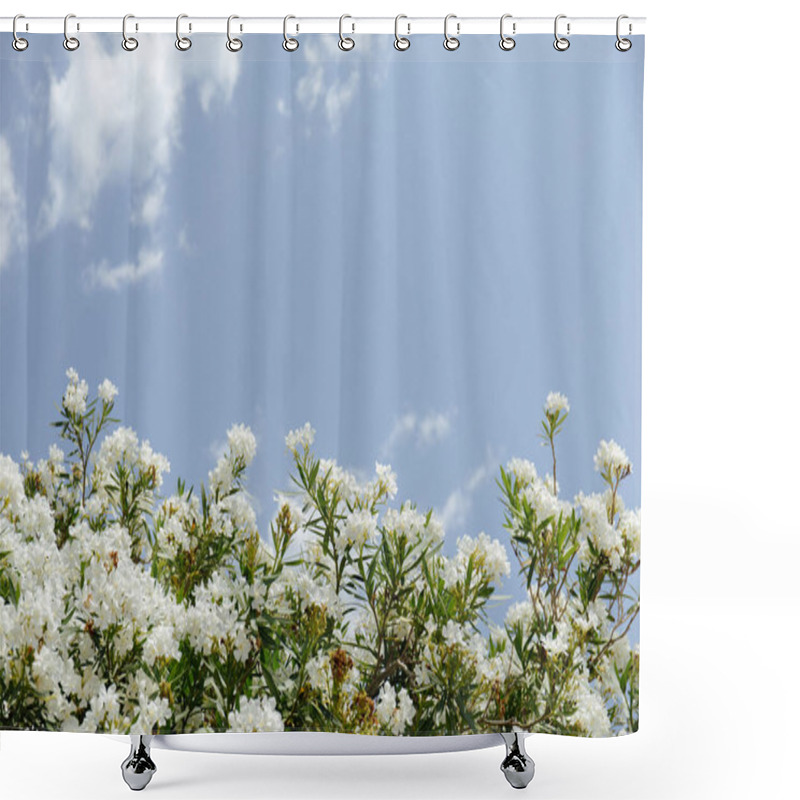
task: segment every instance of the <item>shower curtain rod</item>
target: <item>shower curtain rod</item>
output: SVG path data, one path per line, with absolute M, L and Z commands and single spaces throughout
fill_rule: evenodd
M 578 17 L 560 16 L 561 31 L 574 35 L 614 35 L 618 19 L 614 17 Z M 498 33 L 501 17 L 461 17 L 451 16 L 449 31 L 457 35 Z M 344 32 L 394 34 L 396 22 L 395 17 L 361 17 L 345 15 Z M 268 33 L 280 34 L 284 32 L 284 17 L 243 17 L 236 17 L 232 29 L 237 33 L 251 34 Z M 554 17 L 506 17 L 506 33 L 514 35 L 554 33 Z M 122 32 L 122 17 L 82 17 L 77 15 L 70 18 L 70 30 L 84 33 L 107 32 Z M 299 17 L 291 17 L 290 33 L 338 33 L 340 29 L 340 17 Z M 444 17 L 403 17 L 398 21 L 400 34 L 442 34 L 444 23 Z M 181 20 L 181 29 L 188 34 L 205 33 L 227 33 L 228 17 L 196 17 L 188 15 Z M 19 17 L 17 25 L 17 33 L 64 33 L 64 17 L 32 17 Z M 176 17 L 132 17 L 128 21 L 128 31 L 142 33 L 174 33 L 176 29 Z M 623 35 L 644 34 L 645 17 L 629 17 L 624 20 Z M 0 31 L 11 32 L 13 27 L 13 17 L 0 17 Z

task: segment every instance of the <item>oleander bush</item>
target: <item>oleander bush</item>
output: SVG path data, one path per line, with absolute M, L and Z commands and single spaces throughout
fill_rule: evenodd
M 388 466 L 376 464 L 374 477 L 366 483 L 313 451 L 314 430 L 308 425 L 287 435 L 294 490 L 278 495 L 275 515 L 263 537 L 245 487 L 245 473 L 257 450 L 253 433 L 241 424 L 228 430 L 227 451 L 197 491 L 179 480 L 174 495 L 161 492 L 169 461 L 113 417 L 117 389 L 106 379 L 90 401 L 87 383 L 71 369 L 56 426 L 62 442 L 37 463 L 0 456 L 0 727 L 136 733 L 304 730 L 417 735 L 522 730 L 595 736 L 623 734 L 637 729 L 639 656 L 628 637 L 640 605 L 630 581 L 639 568 L 640 512 L 626 509 L 619 490 L 632 465 L 616 442 L 601 442 L 594 461 L 605 490 L 567 500 L 557 494 L 556 439 L 570 412 L 566 397 L 551 393 L 544 408 L 541 432 L 553 473 L 541 478 L 532 461 L 514 459 L 498 472 L 505 531 L 502 542 L 483 533 L 460 538 L 454 556 L 443 555 L 444 532 L 434 513 L 397 501 L 397 478 Z M 510 553 L 526 598 L 508 609 L 503 628 L 488 623 L 487 610 L 500 581 L 511 576 Z

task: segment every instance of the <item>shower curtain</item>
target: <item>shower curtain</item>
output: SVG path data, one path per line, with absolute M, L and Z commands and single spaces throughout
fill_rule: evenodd
M 409 49 L 397 50 L 392 36 L 356 34 L 349 52 L 334 34 L 301 34 L 293 52 L 275 35 L 244 36 L 239 52 L 228 51 L 224 34 L 197 34 L 184 52 L 169 34 L 141 34 L 135 52 L 120 47 L 120 35 L 84 33 L 70 52 L 58 35 L 32 35 L 24 52 L 0 42 L 0 728 L 130 733 L 281 730 L 420 735 L 527 730 L 599 737 L 638 729 L 640 519 L 642 36 L 624 53 L 613 36 L 574 36 L 564 52 L 543 35 L 520 36 L 513 51 L 499 48 L 497 36 L 464 36 L 457 51 L 444 49 L 441 36 L 413 35 Z

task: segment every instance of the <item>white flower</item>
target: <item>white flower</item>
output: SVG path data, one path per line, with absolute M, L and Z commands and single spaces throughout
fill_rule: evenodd
M 591 540 L 600 551 L 608 556 L 613 569 L 618 569 L 624 549 L 624 543 L 620 531 L 609 522 L 608 518 L 609 512 L 605 496 L 597 494 L 587 495 L 579 494 L 575 501 L 580 507 L 581 512 L 582 534 Z M 588 559 L 588 549 L 581 554 Z
M 512 627 L 518 625 L 522 626 L 524 630 L 530 623 L 533 619 L 534 614 L 532 602 L 528 599 L 514 604 L 509 607 L 506 613 L 505 620 L 505 626 Z
M 444 535 L 444 531 L 440 521 L 433 514 L 429 519 L 414 508 L 411 503 L 406 502 L 399 509 L 387 509 L 383 519 L 383 525 L 388 535 L 405 536 L 409 541 L 418 543 L 421 548 L 436 546 L 442 542 Z
M 144 472 L 153 471 L 155 475 L 155 488 L 160 488 L 163 482 L 163 475 L 170 472 L 170 465 L 168 460 L 162 455 L 153 450 L 148 440 L 145 440 L 141 445 L 138 458 L 138 464 L 140 471 Z
M 554 494 L 552 482 L 552 478 L 548 475 L 545 479 L 535 478 L 528 486 L 524 488 L 522 494 L 536 513 L 537 520 L 542 521 L 551 517 L 557 522 L 560 515 L 568 516 L 571 510 L 569 504 L 561 500 Z
M 228 494 L 232 488 L 233 480 L 233 467 L 231 461 L 226 454 L 219 459 L 213 470 L 209 472 L 209 483 L 212 491 L 217 492 L 222 495 Z
M 241 468 L 249 466 L 256 454 L 256 439 L 249 427 L 241 424 L 236 424 L 227 431 L 228 451 L 220 457 L 214 469 L 209 472 L 209 481 L 212 491 L 221 495 L 229 494 L 233 486 L 235 472 Z
M 555 634 L 549 634 L 541 639 L 541 643 L 545 648 L 549 656 L 559 655 L 567 652 L 569 648 L 569 625 L 568 621 L 564 620 L 557 623 L 557 630 Z
M 583 678 L 578 684 L 573 694 L 573 699 L 578 707 L 570 719 L 583 731 L 590 736 L 597 737 L 604 737 L 610 735 L 611 727 L 607 711 L 601 696 Z
M 359 546 L 374 538 L 377 533 L 377 523 L 371 512 L 367 510 L 357 510 L 347 516 L 339 534 L 336 538 L 336 544 L 339 549 L 352 545 Z
M 237 492 L 225 498 L 220 505 L 230 516 L 232 522 L 241 533 L 246 533 L 256 530 L 256 513 L 244 492 Z
M 627 636 L 622 636 L 616 639 L 610 648 L 610 652 L 613 662 L 618 669 L 623 669 L 628 662 L 632 651 L 629 640 Z
M 151 698 L 146 695 L 140 695 L 138 699 L 138 709 L 139 716 L 135 727 L 138 732 L 149 733 L 157 726 L 166 726 L 172 715 L 172 710 L 168 698 L 157 697 Z
M 112 724 L 119 714 L 119 697 L 115 684 L 108 686 L 102 686 L 96 696 L 91 699 L 90 708 L 90 714 L 95 725 L 87 726 L 93 728 L 105 721 Z
M 66 409 L 74 415 L 78 415 L 83 414 L 86 410 L 86 401 L 88 394 L 88 385 L 85 380 L 81 380 L 78 374 L 73 368 L 69 368 L 66 373 L 68 380 L 68 384 L 63 399 L 63 404 Z
M 118 389 L 109 379 L 105 379 L 98 387 L 98 396 L 104 404 L 108 404 L 112 403 L 118 394 Z
M 266 732 L 283 731 L 284 727 L 283 721 L 279 713 L 276 709 L 276 704 L 274 698 L 266 697 L 260 700 L 241 697 L 238 711 L 232 710 L 228 716 L 229 730 L 239 732 Z
M 466 638 L 469 634 L 465 631 L 465 627 L 452 620 L 449 620 L 442 629 L 442 634 L 445 644 L 452 647 L 464 646 Z
M 295 530 L 300 530 L 304 529 L 311 516 L 311 512 L 303 507 L 295 497 L 281 493 L 276 493 L 274 499 L 279 510 L 288 509 L 289 519 L 292 526 Z
M 157 658 L 167 658 L 180 659 L 181 655 L 179 646 L 176 640 L 173 627 L 169 625 L 157 625 L 154 629 L 149 632 L 145 641 L 143 649 L 143 659 L 148 666 L 152 666 Z
M 270 594 L 278 601 L 289 592 L 298 600 L 302 610 L 306 611 L 315 606 L 325 609 L 329 617 L 340 618 L 343 612 L 340 598 L 331 584 L 322 584 L 316 581 L 310 569 L 305 565 L 299 568 L 289 569 L 284 569 L 273 584 Z
M 323 654 L 319 654 L 307 662 L 306 667 L 306 671 L 311 688 L 317 690 L 322 690 L 327 687 L 328 679 L 328 668 L 329 660 L 327 655 Z
M 389 729 L 393 735 L 401 735 L 414 718 L 415 710 L 413 703 L 406 689 L 402 687 L 398 692 L 387 681 L 380 689 L 375 705 L 376 715 L 381 725 Z
M 594 465 L 596 470 L 602 473 L 615 474 L 631 471 L 631 463 L 622 447 L 613 440 L 608 441 L 602 440 L 594 457 Z
M 18 466 L 13 459 L 8 456 L 0 454 L 0 510 L 2 510 L 6 501 L 8 502 L 8 507 L 12 515 L 17 515 L 24 497 L 24 487 L 22 475 Z
M 249 427 L 241 424 L 236 424 L 227 431 L 228 446 L 233 461 L 240 460 L 247 466 L 253 461 L 256 453 L 256 439 Z
M 316 432 L 307 421 L 302 428 L 292 430 L 286 435 L 285 439 L 286 447 L 296 455 L 299 449 L 308 450 L 313 443 Z
M 385 493 L 391 500 L 396 496 L 398 488 L 396 476 L 390 466 L 382 464 L 376 461 L 375 466 L 376 477 L 374 494 Z
M 619 521 L 619 530 L 623 538 L 631 544 L 634 558 L 638 557 L 641 541 L 641 515 L 639 509 L 635 510 L 625 510 L 620 514 Z
M 490 538 L 486 533 L 482 532 L 474 539 L 469 536 L 463 536 L 458 541 L 458 552 L 456 559 L 458 570 L 459 582 L 465 578 L 468 562 L 472 559 L 473 569 L 482 572 L 488 582 L 496 582 L 502 577 L 510 575 L 510 566 L 506 550 L 503 544 L 498 540 Z
M 331 459 L 320 459 L 318 478 L 321 484 L 327 484 L 330 491 L 337 490 L 341 499 L 345 501 L 353 501 L 358 498 L 362 491 L 356 478 L 352 473 L 338 465 L 336 461 Z
M 120 464 L 132 471 L 137 469 L 140 474 L 152 472 L 154 479 L 154 488 L 159 488 L 163 482 L 163 474 L 170 472 L 170 464 L 164 456 L 154 451 L 147 440 L 140 444 L 135 432 L 131 429 L 123 426 L 117 429 L 103 440 L 95 460 L 95 470 L 97 474 L 93 478 L 96 490 L 105 489 L 108 484 L 108 477 L 115 474 Z
M 545 408 L 545 412 L 548 416 L 557 414 L 561 412 L 565 414 L 569 413 L 570 407 L 567 397 L 560 393 L 556 392 L 550 392 L 546 399 Z
M 537 471 L 535 465 L 529 460 L 517 458 L 513 458 L 507 463 L 506 472 L 512 472 L 522 484 L 528 484 L 533 482 L 537 477 Z

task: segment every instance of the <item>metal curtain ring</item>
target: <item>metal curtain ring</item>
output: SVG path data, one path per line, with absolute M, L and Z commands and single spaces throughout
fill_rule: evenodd
M 284 18 L 283 29 L 283 34 L 284 40 L 282 44 L 283 49 L 289 52 L 293 52 L 299 48 L 299 40 L 288 36 L 288 21 L 296 18 L 292 15 L 288 15 Z
M 560 19 L 565 19 L 568 17 L 564 14 L 560 14 L 555 17 L 554 26 L 554 37 L 555 35 L 554 48 L 562 53 L 569 48 L 570 42 L 568 38 L 559 35 L 558 27 Z M 567 36 L 570 32 L 570 24 L 568 21 L 567 26 Z
M 504 30 L 504 24 L 506 19 L 512 19 L 512 14 L 503 14 L 500 19 L 500 40 L 499 45 L 502 50 L 507 51 L 514 49 L 516 42 L 512 36 L 505 35 Z M 515 32 L 516 25 L 514 23 L 511 30 Z
M 621 52 L 626 52 L 631 49 L 632 43 L 630 39 L 621 37 L 620 30 L 620 24 L 623 19 L 629 19 L 628 15 L 621 15 L 617 18 L 616 25 L 616 36 L 617 40 L 615 44 L 616 49 Z M 629 23 L 629 34 L 632 29 Z
M 122 48 L 129 52 L 131 52 L 137 49 L 139 44 L 138 40 L 136 38 L 127 36 L 127 21 L 135 16 L 131 14 L 128 14 L 123 17 L 122 26 L 122 40 L 121 44 Z
M 27 49 L 29 43 L 27 39 L 18 36 L 17 29 L 17 23 L 19 19 L 25 19 L 24 15 L 19 14 L 13 17 L 12 30 L 13 37 L 12 42 L 12 46 L 16 51 L 21 52 Z
M 240 18 L 236 15 L 232 15 L 228 17 L 227 26 L 227 35 L 226 48 L 231 52 L 237 52 L 241 50 L 243 46 L 243 43 L 241 39 L 232 37 L 231 32 L 231 24 L 232 20 Z
M 75 14 L 67 14 L 64 19 L 64 37 L 63 46 L 67 51 L 76 51 L 80 45 L 80 41 L 75 37 L 68 34 L 68 25 L 69 19 L 77 17 Z
M 410 39 L 399 35 L 399 21 L 402 19 L 407 19 L 406 15 L 400 14 L 395 19 L 395 36 L 394 47 L 399 51 L 403 51 L 408 50 L 411 44 Z M 408 24 L 408 31 L 410 34 L 410 24 Z
M 175 44 L 176 48 L 182 51 L 186 51 L 192 46 L 192 42 L 190 38 L 181 35 L 180 26 L 181 19 L 189 18 L 187 14 L 179 14 L 176 19 L 176 40 Z M 191 25 L 189 29 L 191 32 Z
M 444 36 L 443 47 L 449 51 L 456 51 L 460 45 L 460 40 L 455 36 L 450 36 L 448 32 L 448 24 L 450 19 L 457 19 L 457 15 L 453 14 L 448 14 L 444 20 Z M 461 25 L 457 24 L 457 34 Z
M 345 19 L 353 19 L 349 14 L 345 14 L 340 17 L 339 24 L 339 40 L 338 45 L 341 50 L 346 51 L 352 50 L 355 46 L 355 42 L 353 38 L 343 36 L 343 24 Z M 353 32 L 355 30 L 355 26 L 351 22 L 352 30 Z

